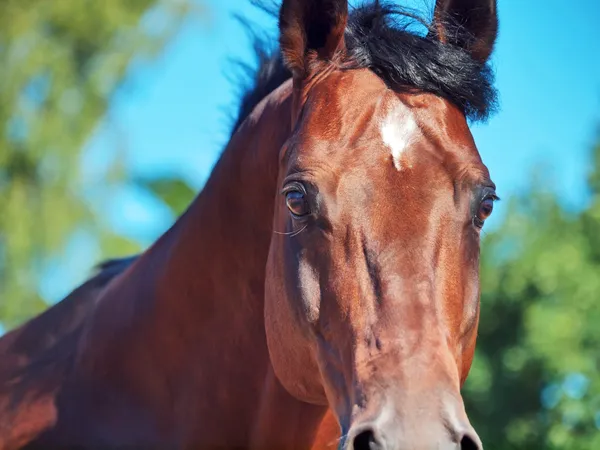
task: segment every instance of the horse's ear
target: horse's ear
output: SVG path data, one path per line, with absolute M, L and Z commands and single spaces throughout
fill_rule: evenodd
M 344 33 L 348 16 L 348 0 L 283 0 L 280 12 L 279 22 L 280 36 L 280 47 L 286 65 L 292 73 L 295 79 L 303 79 L 308 75 L 311 64 L 317 61 L 332 61 L 345 50 Z
M 469 52 L 475 60 L 485 63 L 491 55 L 496 40 L 498 27 L 497 8 L 497 0 L 437 0 L 434 12 L 433 30 L 438 40 L 449 43 L 463 48 Z

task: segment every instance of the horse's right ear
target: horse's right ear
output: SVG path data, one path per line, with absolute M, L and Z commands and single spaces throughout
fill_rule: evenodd
M 279 23 L 281 52 L 286 65 L 292 73 L 295 80 L 303 80 L 310 72 L 311 64 L 317 61 L 331 61 L 344 52 L 344 33 L 348 17 L 348 0 L 283 0 L 280 12 Z

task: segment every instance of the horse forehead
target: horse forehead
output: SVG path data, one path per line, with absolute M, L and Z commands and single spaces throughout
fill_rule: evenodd
M 467 165 L 481 165 L 482 161 L 476 146 L 465 116 L 458 107 L 446 99 L 430 93 L 399 93 L 398 98 L 402 104 L 412 115 L 413 119 L 417 122 L 422 137 L 426 137 L 430 147 L 435 149 L 438 157 L 446 160 L 446 162 L 453 161 Z
M 311 135 L 320 140 L 339 143 L 351 141 L 353 136 L 359 136 L 369 131 L 372 120 L 377 113 L 378 106 L 381 98 L 385 96 L 388 89 L 384 82 L 367 68 L 347 71 L 340 71 L 329 74 L 325 81 L 318 83 L 310 88 L 307 111 L 304 122 Z
M 379 123 L 379 131 L 381 140 L 390 152 L 394 167 L 400 172 L 403 168 L 403 157 L 413 141 L 418 137 L 419 132 L 419 128 L 414 114 L 409 107 L 402 102 L 399 98 L 394 95 L 388 95 L 384 101 L 383 109 Z M 407 165 L 410 167 L 410 161 Z
M 334 73 L 323 83 L 315 87 L 305 125 L 311 133 L 305 133 L 306 143 L 312 144 L 304 146 L 303 159 L 321 161 L 326 154 L 327 166 L 360 169 L 359 165 L 373 166 L 372 161 L 385 161 L 384 166 L 393 168 L 394 172 L 419 169 L 424 161 L 431 161 L 431 152 L 435 153 L 435 160 L 445 161 L 440 167 L 448 168 L 468 164 L 477 166 L 482 164 L 464 115 L 447 100 L 429 93 L 399 93 L 389 89 L 379 77 L 367 69 Z M 361 151 L 369 146 L 369 152 Z M 356 147 L 358 151 L 346 151 Z

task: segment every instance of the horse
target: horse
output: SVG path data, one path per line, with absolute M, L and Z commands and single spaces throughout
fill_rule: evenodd
M 492 212 L 497 191 L 469 130 L 470 122 L 487 118 L 497 105 L 489 59 L 495 43 L 498 24 L 495 0 L 436 0 L 431 21 L 379 0 L 351 9 L 345 0 L 283 0 L 279 12 L 279 42 L 262 60 L 253 86 L 242 97 L 235 129 L 203 189 L 169 230 L 140 255 L 103 264 L 98 273 L 57 304 L 0 339 L 0 449 L 115 448 L 205 449 L 220 448 L 281 449 L 339 448 L 344 450 L 481 449 L 483 444 L 468 420 L 461 393 L 474 356 L 480 308 L 479 254 L 481 229 Z

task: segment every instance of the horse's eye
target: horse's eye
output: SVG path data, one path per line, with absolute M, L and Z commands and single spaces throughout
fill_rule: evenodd
M 310 213 L 310 209 L 304 193 L 297 190 L 291 190 L 286 193 L 286 205 L 291 213 L 296 217 L 302 217 L 307 215 Z
M 476 223 L 479 227 L 483 226 L 484 221 L 491 216 L 494 206 L 494 199 L 490 197 L 483 199 L 479 206 L 476 217 Z

